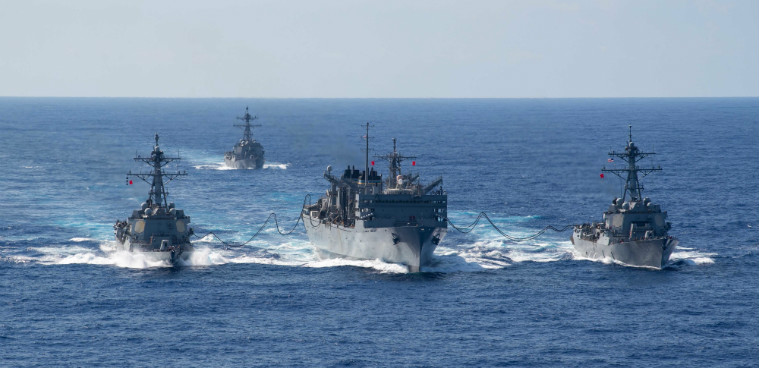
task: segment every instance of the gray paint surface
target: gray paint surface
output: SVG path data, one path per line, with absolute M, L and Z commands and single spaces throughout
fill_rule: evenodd
M 315 204 L 305 205 L 302 212 L 305 228 L 310 241 L 322 255 L 361 259 L 378 259 L 388 262 L 407 265 L 412 272 L 418 272 L 420 267 L 430 264 L 434 250 L 446 234 L 447 196 L 443 189 L 432 190 L 443 182 L 441 178 L 427 185 L 420 184 L 418 174 L 402 174 L 401 162 L 412 157 L 402 156 L 396 150 L 395 138 L 393 152 L 379 157 L 388 160 L 390 176 L 386 180 L 365 162 L 365 171 L 350 167 L 346 168 L 340 177 L 332 176 L 332 169 L 329 165 L 323 176 L 332 186 Z
M 253 138 L 251 128 L 262 126 L 259 124 L 251 124 L 250 122 L 258 118 L 249 114 L 247 106 L 244 116 L 236 118 L 246 123 L 233 125 L 244 129 L 244 133 L 243 137 L 238 143 L 233 146 L 232 150 L 225 153 L 224 161 L 226 166 L 237 169 L 262 169 L 264 162 L 264 153 L 263 146 Z
M 574 247 L 582 256 L 593 259 L 601 259 L 608 258 L 628 265 L 661 268 L 667 263 L 671 254 L 679 241 L 668 234 L 672 224 L 666 222 L 667 212 L 662 212 L 660 206 L 655 204 L 647 197 L 642 197 L 643 188 L 640 182 L 639 173 L 645 176 L 651 172 L 660 171 L 659 167 L 643 168 L 637 165 L 638 161 L 655 153 L 643 152 L 633 143 L 629 125 L 629 139 L 624 152 L 609 152 L 610 156 L 625 160 L 627 165 L 623 168 L 602 169 L 602 171 L 612 173 L 626 180 L 625 191 L 622 198 L 615 198 L 603 216 L 604 222 L 576 225 L 571 238 Z
M 175 262 L 182 258 L 186 258 L 193 249 L 189 239 L 193 232 L 189 226 L 190 217 L 185 215 L 183 210 L 176 209 L 174 203 L 167 203 L 164 178 L 171 180 L 177 177 L 187 175 L 183 172 L 168 173 L 163 170 L 163 166 L 170 162 L 179 160 L 179 157 L 166 157 L 158 144 L 159 137 L 156 133 L 155 139 L 156 143 L 150 157 L 137 157 L 134 161 L 141 161 L 151 166 L 152 171 L 144 173 L 129 173 L 128 176 L 134 176 L 150 184 L 149 198 L 125 221 L 117 221 L 114 225 L 114 232 L 117 244 L 117 250 L 135 252 L 142 252 L 154 259 Z

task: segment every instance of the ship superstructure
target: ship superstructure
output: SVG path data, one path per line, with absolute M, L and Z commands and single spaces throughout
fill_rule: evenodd
M 395 137 L 393 141 L 393 152 L 379 157 L 389 162 L 389 177 L 385 180 L 369 163 L 369 124 L 367 124 L 365 164 L 364 172 L 349 166 L 338 176 L 333 175 L 331 166 L 324 173 L 324 178 L 330 183 L 330 187 L 316 203 L 304 206 L 302 214 L 307 234 L 311 242 L 322 255 L 362 259 L 379 259 L 386 262 L 406 264 L 413 273 L 419 271 L 420 267 L 430 264 L 435 249 L 447 233 L 447 195 L 441 187 L 442 181 L 441 177 L 427 185 L 422 185 L 417 174 L 402 172 L 401 162 L 415 157 L 404 156 L 397 152 Z
M 233 147 L 232 151 L 226 152 L 224 160 L 226 166 L 238 169 L 259 169 L 263 167 L 264 163 L 264 153 L 263 146 L 253 138 L 252 132 L 252 128 L 262 126 L 259 124 L 252 124 L 250 123 L 258 118 L 251 115 L 246 107 L 245 115 L 236 118 L 245 122 L 245 124 L 234 124 L 234 126 L 244 128 L 243 138 Z
M 153 258 L 168 261 L 173 263 L 182 258 L 186 258 L 193 249 L 190 240 L 193 230 L 189 227 L 190 217 L 186 216 L 183 210 L 175 208 L 174 202 L 167 202 L 166 184 L 175 178 L 187 175 L 187 172 L 175 172 L 171 173 L 164 171 L 164 166 L 181 158 L 166 156 L 159 146 L 159 135 L 155 134 L 155 145 L 150 157 L 137 157 L 133 160 L 147 164 L 151 167 L 151 171 L 136 173 L 128 172 L 127 177 L 128 183 L 131 183 L 130 177 L 141 179 L 150 185 L 149 198 L 125 221 L 117 221 L 114 227 L 114 231 L 117 243 L 117 250 L 123 250 L 133 252 L 142 252 Z
M 614 174 L 625 180 L 625 187 L 622 198 L 615 198 L 603 216 L 603 222 L 575 226 L 571 240 L 576 250 L 581 256 L 593 259 L 609 258 L 628 265 L 661 268 L 665 265 L 678 243 L 677 239 L 667 234 L 672 225 L 666 221 L 667 212 L 662 211 L 659 205 L 655 204 L 647 197 L 642 197 L 643 187 L 639 179 L 639 173 L 643 177 L 653 172 L 663 170 L 659 167 L 642 168 L 636 164 L 640 160 L 656 153 L 652 152 L 641 152 L 632 140 L 631 128 L 629 125 L 629 139 L 624 152 L 609 151 L 609 156 L 625 160 L 626 167 L 620 168 L 602 168 L 603 172 Z

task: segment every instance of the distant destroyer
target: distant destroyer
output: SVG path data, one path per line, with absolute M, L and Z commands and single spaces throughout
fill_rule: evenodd
M 174 263 L 182 259 L 186 259 L 193 250 L 190 240 L 193 230 L 189 227 L 190 217 L 186 216 L 183 210 L 176 209 L 174 203 L 167 203 L 167 193 L 165 187 L 164 178 L 168 179 L 167 183 L 180 176 L 186 176 L 186 172 L 167 173 L 162 169 L 166 164 L 181 159 L 177 157 L 166 157 L 159 147 L 159 135 L 155 134 L 155 145 L 150 157 L 137 157 L 133 160 L 143 162 L 151 166 L 152 170 L 146 173 L 134 173 L 130 171 L 127 175 L 128 184 L 131 184 L 130 176 L 139 178 L 150 185 L 149 198 L 125 221 L 117 221 L 114 227 L 118 250 L 143 253 L 154 259 Z
M 383 156 L 376 156 L 390 163 L 389 176 L 386 182 L 368 163 L 368 153 L 365 154 L 365 171 L 347 167 L 340 177 L 333 176 L 329 165 L 323 176 L 331 184 L 325 195 L 314 204 L 304 206 L 302 214 L 308 238 L 320 254 L 332 257 L 345 257 L 355 259 L 379 259 L 386 262 L 404 264 L 413 272 L 418 272 L 421 266 L 429 265 L 435 249 L 447 233 L 447 195 L 440 186 L 443 181 L 440 177 L 425 187 L 420 183 L 418 174 L 401 173 L 401 161 L 415 157 L 402 156 L 396 150 L 396 140 L 393 138 L 393 152 Z M 369 150 L 369 126 L 367 124 L 366 149 Z
M 612 173 L 626 180 L 626 186 L 622 198 L 615 198 L 603 216 L 604 222 L 575 226 L 571 240 L 575 248 L 582 256 L 594 259 L 610 258 L 628 265 L 661 268 L 665 265 L 678 243 L 677 239 L 668 235 L 671 224 L 665 221 L 668 213 L 661 211 L 660 206 L 651 202 L 648 197 L 642 198 L 641 192 L 643 188 L 639 181 L 638 172 L 643 173 L 642 177 L 661 168 L 642 168 L 636 165 L 638 161 L 655 153 L 641 152 L 633 142 L 629 125 L 629 140 L 624 152 L 609 152 L 610 156 L 626 160 L 627 168 L 611 169 L 602 168 L 602 171 Z
M 236 118 L 244 121 L 246 124 L 237 124 L 233 126 L 244 128 L 243 138 L 233 147 L 232 151 L 226 152 L 224 160 L 226 166 L 237 169 L 259 169 L 263 167 L 264 161 L 264 151 L 262 145 L 252 137 L 251 128 L 261 126 L 260 124 L 252 125 L 250 122 L 258 118 L 249 114 L 247 106 L 244 116 Z

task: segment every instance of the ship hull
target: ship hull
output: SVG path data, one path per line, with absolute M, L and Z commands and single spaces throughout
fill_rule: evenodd
M 667 263 L 673 251 L 678 243 L 677 239 L 668 237 L 655 239 L 620 242 L 593 241 L 581 238 L 577 233 L 574 233 L 571 240 L 576 251 L 582 256 L 591 259 L 603 259 L 608 258 L 630 266 L 645 267 L 650 267 L 660 269 Z
M 116 250 L 142 254 L 151 261 L 157 261 L 166 262 L 175 265 L 179 262 L 189 260 L 190 256 L 194 249 L 190 243 L 176 245 L 170 249 L 165 250 L 157 249 L 152 245 L 147 243 L 131 243 L 129 239 L 123 242 L 117 237 L 116 242 Z
M 413 226 L 368 228 L 350 228 L 322 223 L 313 227 L 307 219 L 305 226 L 308 237 L 320 255 L 332 258 L 342 258 L 371 260 L 378 259 L 390 263 L 406 264 L 411 272 L 419 272 L 420 267 L 430 265 L 433 257 L 433 253 L 439 242 L 445 237 L 447 229 L 439 227 L 426 228 Z
M 264 158 L 247 159 L 243 159 L 229 158 L 225 157 L 225 166 L 236 169 L 262 169 L 264 162 Z

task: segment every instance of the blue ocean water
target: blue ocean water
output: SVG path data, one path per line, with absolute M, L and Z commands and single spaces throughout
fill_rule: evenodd
M 758 366 L 758 102 L 757 98 L 649 99 L 367 99 L 162 99 L 0 98 L 0 365 L 7 366 L 557 366 Z M 328 185 L 321 177 L 326 166 L 363 165 L 362 123 L 372 121 L 371 154 L 385 154 L 396 136 L 401 153 L 417 156 L 415 169 L 428 181 L 443 174 L 451 220 L 466 226 L 483 210 L 511 236 L 527 236 L 546 226 L 596 221 L 622 187 L 619 179 L 598 177 L 611 149 L 623 149 L 631 123 L 634 140 L 642 149 L 659 153 L 647 162 L 665 169 L 644 179 L 645 194 L 667 211 L 680 244 L 665 270 L 642 269 L 580 258 L 574 254 L 568 233 L 548 233 L 532 242 L 512 243 L 484 224 L 468 235 L 450 231 L 435 253 L 435 264 L 418 274 L 380 261 L 322 260 L 314 254 L 301 224 L 291 236 L 281 236 L 271 225 L 245 248 L 225 249 L 210 236 L 194 241 L 199 250 L 184 267 L 174 267 L 114 251 L 112 223 L 129 215 L 147 196 L 147 184 L 125 184 L 125 172 L 141 168 L 131 157 L 149 152 L 157 131 L 164 151 L 184 157 L 173 169 L 188 170 L 188 177 L 169 184 L 170 198 L 191 217 L 196 234 L 214 231 L 225 240 L 239 242 L 249 239 L 272 211 L 277 213 L 283 231 L 293 226 L 306 193 L 318 198 Z M 233 124 L 247 105 L 261 118 L 254 134 L 264 146 L 268 163 L 263 170 L 224 170 L 223 155 L 242 134 Z

